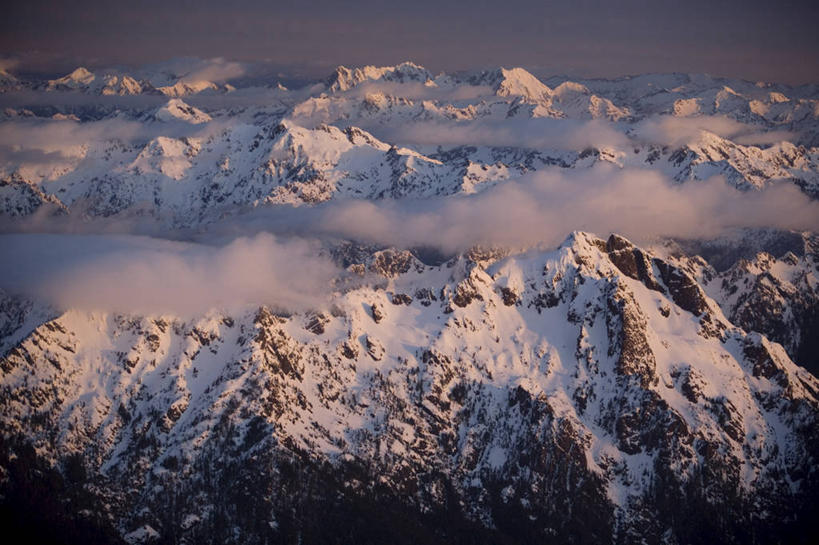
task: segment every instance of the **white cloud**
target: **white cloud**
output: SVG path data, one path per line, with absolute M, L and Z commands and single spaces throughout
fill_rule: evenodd
M 228 61 L 223 58 L 215 58 L 202 61 L 183 76 L 180 80 L 186 83 L 194 83 L 202 81 L 208 81 L 216 83 L 221 83 L 245 75 L 246 71 L 245 67 L 240 63 L 232 61 Z
M 722 116 L 676 117 L 672 116 L 655 116 L 637 123 L 634 132 L 636 138 L 649 143 L 678 147 L 692 144 L 702 140 L 704 132 L 712 133 L 724 138 L 731 139 L 739 144 L 748 145 L 762 145 L 775 143 L 785 140 L 793 140 L 796 134 L 785 131 L 763 131 L 760 127 L 747 124 Z
M 620 148 L 628 145 L 628 138 L 609 123 L 597 120 L 583 121 L 564 119 L 536 118 L 534 119 L 511 119 L 499 120 L 483 119 L 472 121 L 449 121 L 445 122 L 425 121 L 370 128 L 377 137 L 393 143 L 405 145 L 421 145 L 451 147 L 466 145 L 473 146 L 518 147 L 533 149 L 547 149 L 573 151 L 579 151 L 590 147 L 597 148 L 609 147 Z
M 770 227 L 801 230 L 819 230 L 819 202 L 813 201 L 792 184 L 776 184 L 764 190 L 743 192 L 728 185 L 720 178 L 684 184 L 673 184 L 657 172 L 599 165 L 589 169 L 541 171 L 514 181 L 509 181 L 475 195 L 423 201 L 341 201 L 296 211 L 280 208 L 261 210 L 215 229 L 285 232 L 346 238 L 372 243 L 403 247 L 422 246 L 437 247 L 449 252 L 463 250 L 475 244 L 522 247 L 540 244 L 557 245 L 570 231 L 583 230 L 603 235 L 615 232 L 640 240 L 662 237 L 708 238 L 737 227 Z
M 20 63 L 19 59 L 7 57 L 0 57 L 0 71 L 6 72 L 14 69 L 21 64 Z
M 445 86 L 429 85 L 419 82 L 368 81 L 359 84 L 341 94 L 349 97 L 364 98 L 368 95 L 380 93 L 385 95 L 415 100 L 427 100 L 447 102 L 460 101 L 472 101 L 479 98 L 494 96 L 494 90 L 488 86 L 477 86 L 464 84 L 455 86 Z
M 80 122 L 68 119 L 26 118 L 7 121 L 0 123 L 0 167 L 13 169 L 24 163 L 44 164 L 68 158 L 82 157 L 85 148 L 113 141 L 128 143 L 146 143 L 159 136 L 174 138 L 197 136 L 204 137 L 221 132 L 227 127 L 238 122 L 229 120 L 215 121 L 200 125 L 194 125 L 181 121 L 169 121 L 157 123 L 131 121 L 117 116 L 97 121 Z
M 338 201 L 312 207 L 272 207 L 224 220 L 196 236 L 201 240 L 234 240 L 221 246 L 177 242 L 130 235 L 115 236 L 18 234 L 0 236 L 0 288 L 39 296 L 63 308 L 98 309 L 146 314 L 165 312 L 190 316 L 215 307 L 228 308 L 264 304 L 292 310 L 322 307 L 340 270 L 321 256 L 314 241 L 321 239 L 350 239 L 375 245 L 437 248 L 447 253 L 461 251 L 475 245 L 496 245 L 516 248 L 557 245 L 573 230 L 589 231 L 605 237 L 613 231 L 640 242 L 664 236 L 691 239 L 712 238 L 736 228 L 766 227 L 819 231 L 819 202 L 812 201 L 791 183 L 776 184 L 762 191 L 738 191 L 719 178 L 675 185 L 656 172 L 599 165 L 589 169 L 540 171 L 474 195 L 415 201 Z M 161 234 L 159 225 L 98 221 L 79 224 L 69 218 L 39 218 L 31 230 L 68 233 L 124 231 Z
M 84 145 L 95 142 L 114 140 L 129 141 L 143 133 L 143 126 L 138 122 L 113 119 L 84 123 L 68 120 L 34 119 L 22 119 L 24 120 L 8 121 L 0 124 L 0 149 L 5 148 L 5 153 L 0 153 L 0 161 L 11 159 L 15 153 L 37 151 L 49 154 L 60 154 L 67 157 L 76 154 L 78 149 Z
M 0 235 L 0 288 L 44 299 L 58 307 L 140 313 L 172 313 L 180 315 L 193 315 L 212 308 L 235 309 L 250 305 L 264 304 L 289 310 L 301 310 L 322 305 L 338 271 L 329 260 L 316 256 L 316 245 L 303 241 L 282 241 L 268 234 L 239 239 L 219 247 L 130 236 L 46 235 Z

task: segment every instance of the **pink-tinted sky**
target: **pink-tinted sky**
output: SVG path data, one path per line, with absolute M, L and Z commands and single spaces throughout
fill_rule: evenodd
M 151 63 L 178 56 L 221 57 L 246 61 L 266 61 L 272 64 L 311 67 L 318 75 L 333 65 L 392 64 L 409 59 L 435 70 L 454 70 L 503 65 L 525 66 L 539 73 L 605 77 L 646 72 L 703 72 L 718 75 L 794 83 L 819 83 L 819 34 L 815 28 L 819 15 L 819 2 L 801 1 L 642 0 L 553 2 L 525 0 L 451 2 L 423 0 L 401 2 L 357 1 L 179 1 L 19 0 L 7 6 L 0 22 L 0 55 L 19 59 L 18 70 L 63 70 L 80 63 L 93 66 Z

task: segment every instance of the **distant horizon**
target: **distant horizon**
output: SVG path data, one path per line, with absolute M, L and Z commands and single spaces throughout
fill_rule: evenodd
M 106 66 L 139 66 L 185 57 L 209 58 L 222 57 L 239 62 L 266 63 L 278 67 L 298 67 L 313 75 L 334 66 L 391 65 L 409 59 L 435 72 L 472 70 L 490 66 L 521 66 L 535 73 L 582 78 L 612 78 L 649 73 L 709 74 L 720 77 L 798 85 L 819 83 L 819 33 L 815 33 L 814 22 L 819 19 L 819 3 L 800 0 L 779 2 L 691 0 L 683 4 L 672 0 L 603 2 L 596 0 L 579 0 L 573 3 L 513 0 L 501 3 L 477 0 L 466 6 L 458 2 L 419 0 L 407 6 L 368 0 L 343 3 L 321 0 L 309 2 L 240 0 L 229 8 L 213 0 L 162 2 L 151 0 L 125 4 L 88 0 L 60 3 L 49 0 L 14 2 L 0 24 L 0 59 L 13 57 L 20 61 L 19 69 L 31 73 L 57 73 L 71 65 Z
M 442 74 L 450 75 L 479 72 L 483 70 L 523 68 L 541 80 L 556 78 L 587 80 L 617 80 L 649 75 L 671 75 L 704 76 L 716 79 L 736 80 L 752 83 L 766 83 L 797 87 L 819 85 L 819 78 L 812 81 L 795 82 L 772 79 L 761 79 L 738 75 L 700 71 L 665 70 L 603 74 L 585 73 L 577 71 L 553 72 L 544 67 L 519 63 L 494 64 L 433 68 L 414 59 L 404 59 L 396 62 L 380 63 L 369 62 L 363 63 L 344 62 L 336 64 L 297 63 L 285 64 L 220 57 L 211 58 L 191 56 L 181 56 L 143 63 L 102 62 L 90 59 L 62 60 L 52 66 L 38 64 L 28 67 L 13 57 L 0 57 L 0 68 L 18 77 L 36 79 L 55 79 L 68 75 L 78 68 L 85 68 L 93 72 L 136 72 L 151 68 L 162 70 L 162 65 L 189 62 L 200 62 L 205 63 L 215 60 L 242 65 L 249 71 L 235 77 L 224 78 L 220 81 L 260 80 L 301 82 L 307 84 L 319 82 L 332 75 L 333 71 L 342 66 L 353 70 L 369 66 L 382 67 L 397 66 L 406 62 L 414 63 L 426 69 L 435 76 Z M 181 70 L 176 76 L 183 76 L 185 71 Z

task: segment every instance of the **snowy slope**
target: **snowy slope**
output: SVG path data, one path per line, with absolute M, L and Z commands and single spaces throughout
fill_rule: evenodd
M 218 528 L 216 514 L 226 507 L 222 493 L 198 468 L 218 463 L 220 449 L 228 448 L 262 486 L 292 486 L 283 474 L 263 460 L 301 459 L 334 468 L 345 498 L 371 493 L 401 496 L 411 508 L 431 513 L 444 507 L 451 493 L 462 502 L 464 518 L 513 535 L 536 535 L 575 540 L 582 524 L 589 538 L 606 541 L 686 539 L 686 527 L 674 521 L 683 511 L 663 511 L 662 502 L 686 501 L 691 515 L 716 507 L 732 531 L 756 518 L 759 523 L 744 529 L 759 537 L 789 514 L 781 507 L 804 496 L 815 481 L 816 419 L 819 414 L 819 381 L 790 360 L 781 346 L 734 326 L 689 274 L 613 235 L 608 241 L 577 232 L 556 250 L 514 254 L 501 259 L 484 253 L 460 257 L 438 267 L 425 266 L 407 254 L 383 252 L 350 270 L 382 275 L 382 283 L 336 294 L 329 310 L 281 317 L 261 307 L 227 315 L 215 312 L 185 322 L 172 316 L 140 317 L 69 311 L 37 327 L 2 358 L 2 433 L 25 433 L 52 464 L 80 453 L 90 475 L 109 489 L 106 509 L 121 533 L 141 542 L 139 529 L 194 539 Z M 241 534 L 244 542 L 282 535 L 301 499 L 273 496 L 263 501 L 271 526 Z M 185 482 L 185 491 L 169 513 L 164 495 L 174 482 Z M 696 480 L 703 496 L 684 492 Z M 504 508 L 520 513 L 509 519 Z
M 170 99 L 166 105 L 157 110 L 153 117 L 160 121 L 182 121 L 194 124 L 206 123 L 212 120 L 209 115 L 196 108 L 190 106 L 180 99 Z

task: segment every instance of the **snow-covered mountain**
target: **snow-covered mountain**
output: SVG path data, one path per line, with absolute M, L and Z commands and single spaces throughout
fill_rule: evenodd
M 2 364 L 2 427 L 5 437 L 28 437 L 39 456 L 60 468 L 78 462 L 89 486 L 103 494 L 92 517 L 111 521 L 128 542 L 152 537 L 194 540 L 221 533 L 220 516 L 238 524 L 243 542 L 296 535 L 323 502 L 342 501 L 337 517 L 364 507 L 369 498 L 423 513 L 443 513 L 460 504 L 455 522 L 480 524 L 502 537 L 536 536 L 569 541 L 689 540 L 700 531 L 680 522 L 701 517 L 701 524 L 759 540 L 803 517 L 796 508 L 815 491 L 816 418 L 819 413 L 819 381 L 791 361 L 783 347 L 735 326 L 688 272 L 613 236 L 606 241 L 578 232 L 554 252 L 531 251 L 502 258 L 486 253 L 465 255 L 438 266 L 426 266 L 406 252 L 383 252 L 349 268 L 381 275 L 380 284 L 337 293 L 332 311 L 282 316 L 262 307 L 231 316 L 215 312 L 187 322 L 171 316 L 130 316 L 72 311 L 49 313 L 6 298 L 7 338 L 13 339 Z M 329 471 L 334 479 L 309 485 L 297 479 Z M 245 494 L 254 494 L 253 514 L 238 509 Z M 442 536 L 459 536 L 457 528 L 442 528 Z M 263 524 L 248 526 L 264 513 Z
M 193 124 L 207 123 L 213 119 L 209 115 L 198 109 L 190 106 L 180 99 L 175 98 L 170 100 L 153 115 L 154 119 L 161 121 L 182 121 Z
M 140 81 L 126 74 L 95 74 L 83 67 L 79 67 L 70 73 L 62 77 L 48 81 L 45 86 L 46 91 L 79 91 L 101 95 L 124 95 L 157 94 L 158 90 L 146 81 Z
M 432 74 L 423 67 L 410 62 L 405 62 L 393 67 L 381 67 L 369 66 L 351 69 L 340 65 L 327 80 L 326 87 L 331 92 L 346 91 L 364 82 L 396 82 L 400 83 L 415 82 L 426 84 L 434 84 Z
M 431 74 L 421 67 L 407 63 L 394 67 L 351 69 L 339 67 L 324 87 L 305 96 L 304 92 L 277 91 L 281 105 L 272 108 L 262 102 L 237 108 L 217 101 L 187 104 L 176 98 L 163 106 L 110 108 L 93 113 L 93 121 L 178 120 L 202 126 L 181 136 L 176 126 L 106 136 L 106 131 L 88 130 L 89 137 L 45 161 L 35 161 L 29 153 L 11 154 L 0 162 L 0 178 L 21 178 L 19 199 L 28 202 L 29 186 L 70 210 L 82 202 L 82 212 L 107 216 L 133 207 L 159 216 L 179 207 L 204 211 L 214 206 L 214 193 L 234 204 L 254 207 L 267 203 L 324 201 L 339 197 L 394 198 L 477 192 L 502 180 L 545 169 L 587 167 L 599 162 L 659 171 L 680 182 L 722 175 L 734 186 L 753 190 L 789 180 L 811 196 L 819 194 L 818 148 L 803 144 L 814 140 L 819 109 L 817 98 L 786 98 L 783 89 L 734 82 L 741 91 L 713 91 L 723 80 L 656 75 L 611 82 L 561 82 L 552 89 L 523 69 L 485 71 L 468 77 Z M 148 87 L 127 76 L 99 76 L 81 68 L 66 77 L 48 82 L 49 89 L 82 89 L 98 94 L 156 93 L 170 87 Z M 89 110 L 46 110 L 49 117 L 88 115 Z M 6 109 L 7 123 L 20 118 L 23 108 Z M 194 95 L 180 88 L 170 96 Z M 177 202 L 163 189 L 170 184 Z M 90 119 L 78 127 L 95 128 Z M 94 204 L 101 194 L 107 205 Z
M 235 89 L 228 84 L 221 84 L 201 79 L 192 79 L 185 75 L 178 77 L 163 73 L 148 73 L 141 76 L 137 76 L 118 70 L 99 70 L 93 72 L 84 67 L 79 67 L 64 76 L 44 81 L 21 81 L 4 71 L 0 92 L 7 92 L 25 87 L 52 92 L 79 92 L 92 95 L 112 96 L 163 95 L 173 98 L 177 98 L 204 93 L 224 93 Z M 8 78 L 12 78 L 15 85 L 11 85 Z
M 801 542 L 811 533 L 819 486 L 819 390 L 816 333 L 819 326 L 819 243 L 815 232 L 783 228 L 778 207 L 754 223 L 730 207 L 733 231 L 636 243 L 614 233 L 587 233 L 585 225 L 556 225 L 565 241 L 556 248 L 548 242 L 457 247 L 450 241 L 516 224 L 530 242 L 547 223 L 530 221 L 577 191 L 602 214 L 640 217 L 642 204 L 595 196 L 591 177 L 653 177 L 669 185 L 669 201 L 695 189 L 692 207 L 721 212 L 711 177 L 719 176 L 757 212 L 796 200 L 808 211 L 819 195 L 819 96 L 814 89 L 673 74 L 598 80 L 540 79 L 522 68 L 436 75 L 411 62 L 389 67 L 339 68 L 323 81 L 302 89 L 238 88 L 191 79 L 78 70 L 49 82 L 28 82 L 6 73 L 0 81 L 0 225 L 4 231 L 143 232 L 220 246 L 243 226 L 265 231 L 263 218 L 291 222 L 281 236 L 298 239 L 314 214 L 329 209 L 321 228 L 307 232 L 323 258 L 337 265 L 327 296 L 294 309 L 258 303 L 189 314 L 71 307 L 3 279 L 0 288 L 0 492 L 7 518 L 41 539 L 139 543 L 690 543 Z M 366 233 L 425 232 L 404 247 L 373 242 Z M 657 201 L 655 222 L 674 223 L 674 203 Z M 174 264 L 172 274 L 196 283 L 196 267 Z M 3 261 L 25 268 L 22 255 L 6 254 Z M 226 282 L 241 285 L 242 273 L 229 273 Z M 557 177 L 574 185 L 536 184 Z M 446 228 L 429 233 L 440 215 Z

